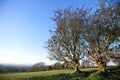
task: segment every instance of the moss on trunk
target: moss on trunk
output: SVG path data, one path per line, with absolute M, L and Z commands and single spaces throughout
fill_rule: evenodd
M 81 72 L 79 68 L 79 64 L 75 64 L 74 67 L 75 73 L 80 73 Z
M 74 66 L 76 67 L 74 68 L 75 72 L 79 72 L 79 67 L 78 66 Z
M 106 66 L 105 65 L 107 64 L 100 62 L 96 63 L 98 64 L 98 68 L 99 72 L 106 72 Z
M 102 57 L 98 57 L 96 60 L 96 62 L 98 66 L 98 71 L 101 72 L 106 72 L 106 64 L 103 60 Z

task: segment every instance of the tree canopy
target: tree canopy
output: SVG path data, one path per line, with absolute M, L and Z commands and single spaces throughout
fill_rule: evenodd
M 114 58 L 117 59 L 117 57 L 120 57 L 120 34 L 120 15 L 119 13 L 120 9 L 119 5 L 112 7 L 111 6 L 113 5 L 107 5 L 105 2 L 104 5 L 100 5 L 100 8 L 93 11 L 91 9 L 79 8 L 72 10 L 74 9 L 68 8 L 63 10 L 59 9 L 55 11 L 55 15 L 53 19 L 53 22 L 54 20 L 56 24 L 55 31 L 50 31 L 51 33 L 51 37 L 48 41 L 47 48 L 49 51 L 49 57 L 50 59 L 54 59 L 60 61 L 62 61 L 67 64 L 74 67 L 76 72 L 80 71 L 79 70 L 80 63 L 79 61 L 85 57 L 87 61 L 92 61 L 96 62 L 98 66 L 100 71 L 105 71 L 105 67 L 107 62 Z M 118 3 L 119 2 L 115 3 L 118 4 Z

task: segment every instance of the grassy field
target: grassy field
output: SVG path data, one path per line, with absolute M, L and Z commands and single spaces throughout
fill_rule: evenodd
M 81 69 L 82 72 L 79 74 L 74 73 L 74 70 L 55 70 L 49 71 L 33 72 L 13 73 L 0 74 L 0 80 L 120 80 L 120 69 L 109 69 L 107 73 L 103 75 L 103 74 L 96 72 L 97 68 L 88 68 L 86 69 Z
M 49 76 L 63 74 L 61 73 L 68 74 L 66 73 L 72 74 L 73 72 L 73 70 L 55 70 L 51 71 L 47 71 L 35 72 L 25 72 L 21 73 L 23 72 L 19 73 L 12 73 L 4 74 L 0 74 L 0 80 L 19 80 L 22 79 L 20 80 L 24 79 L 28 79 L 29 80 L 30 78 L 37 77 L 44 77 Z

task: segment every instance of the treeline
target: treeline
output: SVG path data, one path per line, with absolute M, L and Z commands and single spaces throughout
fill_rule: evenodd
M 21 65 L 23 66 L 15 65 L 0 65 L 0 73 L 5 73 L 18 72 L 33 72 L 42 71 L 55 70 L 68 69 L 73 69 L 73 67 L 69 65 L 64 64 L 59 62 L 57 62 L 51 65 L 46 65 L 46 64 L 42 62 L 38 62 L 40 63 L 37 63 L 32 66 L 25 66 Z M 91 64 L 86 65 L 85 66 L 83 62 L 80 67 L 81 68 L 93 68 L 97 67 L 93 64 L 89 65 Z M 113 66 L 109 66 L 108 68 L 113 68 Z M 120 65 L 116 66 L 120 68 Z
M 4 73 L 15 72 L 23 72 L 27 71 L 30 67 L 31 66 L 25 66 L 13 65 L 0 65 L 0 73 Z
M 42 62 L 38 62 L 40 63 L 37 63 L 34 65 L 29 69 L 27 70 L 31 72 L 37 71 L 41 71 L 54 70 L 67 69 L 74 69 L 68 65 L 67 65 L 57 62 L 55 64 L 51 65 L 46 65 Z
M 46 65 L 46 64 L 42 62 L 38 62 L 40 63 L 37 63 L 32 66 L 16 65 L 6 65 L 0 64 L 0 74 L 3 73 L 9 73 L 13 72 L 11 73 L 16 72 L 32 72 L 41 71 L 54 70 L 67 69 L 71 69 L 73 68 L 69 66 L 61 63 L 57 62 L 52 65 Z
M 42 71 L 55 70 L 68 69 L 74 69 L 74 67 L 70 65 L 65 64 L 63 63 L 57 62 L 51 65 L 46 65 L 46 64 L 42 62 L 37 62 L 39 63 L 34 64 L 32 67 L 27 69 L 28 72 L 33 72 Z M 82 62 L 80 67 L 78 68 L 97 68 L 97 66 L 93 63 L 88 62 L 84 61 L 86 62 Z M 115 66 L 107 66 L 107 68 L 114 68 Z M 120 65 L 117 65 L 116 67 L 118 67 L 116 68 L 120 67 Z

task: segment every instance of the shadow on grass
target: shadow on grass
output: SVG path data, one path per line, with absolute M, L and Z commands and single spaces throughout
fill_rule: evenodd
M 31 77 L 30 80 L 71 80 L 72 77 L 71 74 L 61 73 L 63 74 L 57 74 L 49 76 L 43 76 L 35 77 Z
M 49 76 L 42 76 L 36 77 L 32 77 L 28 80 L 85 80 L 87 76 L 88 77 L 91 73 L 95 72 L 93 71 L 89 72 L 85 72 L 77 73 L 68 74 L 70 73 L 65 73 L 57 74 Z
M 65 73 L 59 74 L 48 76 L 42 76 L 36 77 L 32 77 L 28 79 L 29 78 L 25 79 L 19 79 L 22 80 L 120 80 L 120 76 L 117 76 L 119 75 L 109 77 L 108 73 L 107 75 L 106 75 L 102 73 L 94 72 L 92 73 L 88 72 L 84 72 L 80 74 L 78 73 L 74 74 L 76 73 L 70 74 Z
M 25 79 L 19 79 L 22 80 L 120 80 L 120 69 L 108 69 L 106 73 L 98 72 L 96 70 L 90 71 L 83 71 L 79 73 L 71 73 L 73 74 L 65 73 L 57 74 L 48 76 L 44 76 L 32 77 L 28 79 L 29 78 Z

